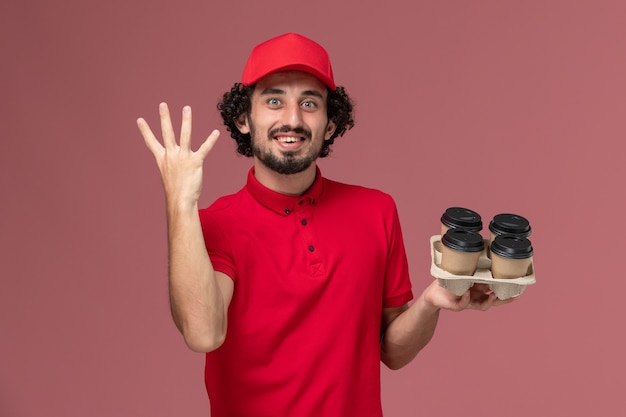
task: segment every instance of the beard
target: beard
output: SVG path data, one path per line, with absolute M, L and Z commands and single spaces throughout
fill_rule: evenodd
M 282 151 L 280 156 L 274 155 L 269 147 L 260 147 L 258 141 L 265 139 L 259 138 L 255 139 L 257 133 L 254 124 L 250 122 L 251 147 L 254 156 L 268 168 L 278 173 L 287 175 L 301 172 L 310 167 L 319 156 L 323 145 L 323 140 L 318 149 L 313 148 L 306 153 L 302 155 L 302 151 Z M 312 135 L 310 131 L 301 127 L 293 128 L 289 126 L 281 126 L 283 127 L 271 130 L 268 134 L 267 140 L 272 141 L 275 134 L 281 132 L 293 132 L 304 135 L 307 139 L 305 140 L 311 140 Z

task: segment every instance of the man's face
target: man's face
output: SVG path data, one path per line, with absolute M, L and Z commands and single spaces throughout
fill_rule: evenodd
M 335 124 L 327 120 L 327 90 L 324 84 L 314 76 L 299 71 L 285 71 L 267 76 L 257 83 L 251 98 L 251 111 L 240 126 L 241 133 L 250 133 L 253 156 L 260 162 L 275 172 L 282 174 L 294 174 L 306 170 L 318 157 L 324 141 L 330 138 L 335 128 Z

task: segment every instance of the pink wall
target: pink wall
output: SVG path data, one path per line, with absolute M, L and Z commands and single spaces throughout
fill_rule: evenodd
M 357 100 L 357 127 L 337 143 L 332 157 L 319 164 L 328 177 L 383 189 L 395 196 L 400 211 L 415 289 L 420 292 L 429 282 L 428 238 L 437 232 L 440 213 L 451 204 L 475 208 L 486 218 L 508 210 L 528 216 L 533 225 L 537 282 L 514 304 L 487 312 L 443 313 L 436 337 L 416 361 L 400 371 L 383 371 L 383 401 L 387 416 L 438 416 L 617 415 L 623 406 L 624 369 L 623 303 L 626 281 L 616 263 L 623 259 L 624 157 L 616 145 L 626 137 L 626 52 L 625 3 L 621 1 L 387 1 L 374 5 L 358 1 L 249 1 L 243 2 L 175 1 L 45 1 L 4 3 L 0 12 L 1 77 L 0 134 L 0 415 L 4 417 L 207 416 L 209 411 L 202 380 L 203 356 L 187 351 L 171 322 L 167 305 L 164 206 L 156 167 L 134 124 L 139 115 L 156 124 L 158 102 L 168 100 L 176 115 L 185 103 L 194 107 L 196 144 L 220 124 L 214 103 L 237 80 L 249 49 L 260 40 L 288 31 L 298 31 L 323 43 L 333 57 L 336 79 Z M 224 134 L 207 161 L 203 205 L 242 186 L 250 161 L 236 156 L 232 141 Z

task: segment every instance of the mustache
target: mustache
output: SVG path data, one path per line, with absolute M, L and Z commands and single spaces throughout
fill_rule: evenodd
M 280 127 L 273 129 L 269 132 L 269 136 L 272 137 L 276 135 L 278 133 L 283 133 L 292 132 L 303 135 L 308 139 L 310 139 L 312 135 L 311 131 L 301 126 L 295 127 L 293 127 L 289 125 L 284 125 Z

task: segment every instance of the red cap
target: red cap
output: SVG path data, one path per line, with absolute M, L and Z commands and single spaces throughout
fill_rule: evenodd
M 263 42 L 256 46 L 252 51 L 248 59 L 243 72 L 241 82 L 246 85 L 254 84 L 267 75 L 280 71 L 295 70 L 306 72 L 318 78 L 332 90 L 336 90 L 330 59 L 326 50 L 319 44 L 301 35 L 293 33 L 288 33 Z

